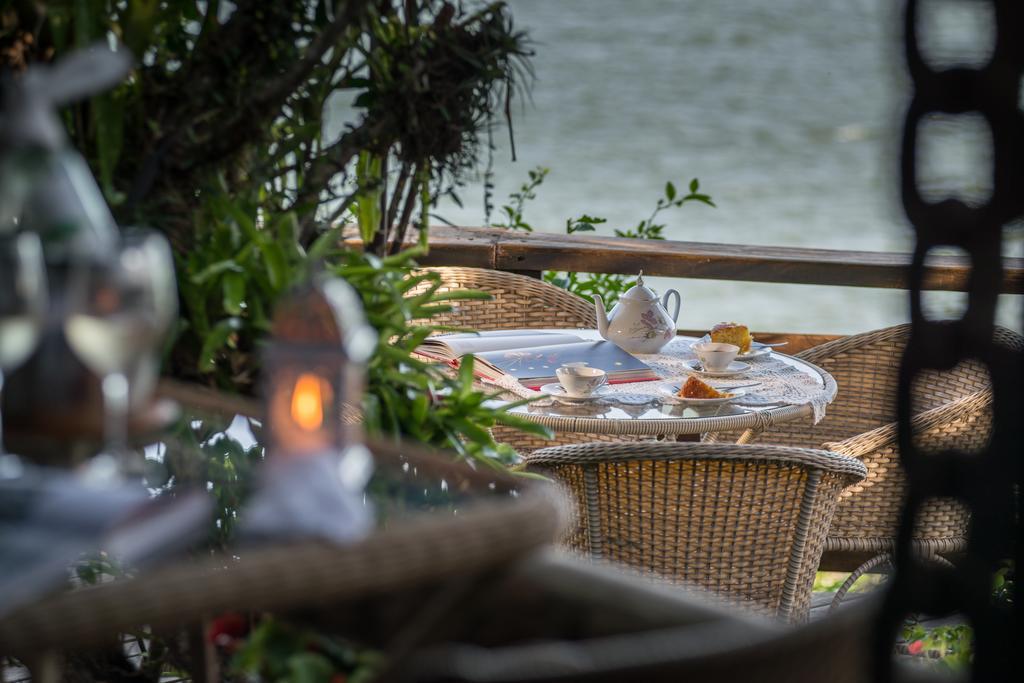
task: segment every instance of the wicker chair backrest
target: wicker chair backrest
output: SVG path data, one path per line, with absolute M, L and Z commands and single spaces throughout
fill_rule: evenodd
M 759 441 L 815 448 L 826 442 L 839 441 L 893 422 L 896 418 L 896 397 L 900 359 L 907 345 L 910 325 L 899 325 L 881 330 L 849 336 L 808 349 L 797 356 L 826 370 L 835 378 L 839 390 L 836 399 L 828 408 L 825 418 L 816 425 L 789 423 L 777 429 L 764 432 Z M 967 361 L 950 370 L 924 373 L 914 389 L 914 405 L 916 413 L 936 408 L 989 387 L 988 373 L 980 363 Z M 996 338 L 1007 347 L 1024 347 L 1024 340 L 1014 332 L 997 327 Z
M 517 274 L 480 268 L 439 267 L 426 269 L 440 274 L 444 283 L 439 292 L 465 289 L 485 291 L 492 296 L 492 300 L 467 300 L 457 302 L 457 310 L 432 317 L 431 324 L 462 327 L 478 330 L 564 328 L 596 328 L 596 319 L 593 305 L 571 293 L 537 279 Z M 425 284 L 413 289 L 410 295 L 423 291 Z
M 565 541 L 570 548 L 595 558 L 621 563 L 647 576 L 676 583 L 694 584 L 722 596 L 725 600 L 790 620 L 801 621 L 807 614 L 813 578 L 840 490 L 865 476 L 863 466 L 854 459 L 807 449 L 716 444 L 639 442 L 624 444 L 597 443 L 537 450 L 526 458 L 531 467 L 547 473 L 566 488 L 577 504 L 575 521 Z
M 897 370 L 908 339 L 910 325 L 901 325 L 833 341 L 805 351 L 800 356 L 832 373 L 840 390 L 823 421 L 816 426 L 791 424 L 764 433 L 758 441 L 789 445 L 831 448 L 858 456 L 868 468 L 868 479 L 843 491 L 829 535 L 828 549 L 862 552 L 884 552 L 893 547 L 906 482 L 894 439 L 895 433 L 864 436 L 879 444 L 875 449 L 868 444 L 857 453 L 847 448 L 860 437 L 896 421 Z M 953 447 L 969 451 L 982 449 L 989 437 L 990 416 L 988 411 L 990 383 L 986 369 L 978 362 L 969 360 L 947 371 L 924 372 L 914 387 L 914 415 L 923 415 L 960 401 L 966 408 L 954 418 L 920 426 L 916 438 L 922 449 L 935 451 Z M 953 552 L 963 547 L 969 517 L 966 509 L 951 499 L 937 499 L 924 504 L 916 521 L 915 541 L 924 553 Z M 1024 348 L 1024 337 L 1004 328 L 996 328 L 996 341 L 1007 348 Z

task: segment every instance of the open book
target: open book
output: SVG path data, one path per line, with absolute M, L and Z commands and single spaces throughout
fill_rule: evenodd
M 463 356 L 471 355 L 475 358 L 474 373 L 478 376 L 492 381 L 504 376 L 511 376 L 532 390 L 557 381 L 555 370 L 565 363 L 584 361 L 591 367 L 606 370 L 609 383 L 637 382 L 660 379 L 648 366 L 609 341 L 587 341 L 570 333 L 562 333 L 512 330 L 435 336 L 427 339 L 417 349 L 417 353 L 431 359 L 445 362 L 457 369 Z

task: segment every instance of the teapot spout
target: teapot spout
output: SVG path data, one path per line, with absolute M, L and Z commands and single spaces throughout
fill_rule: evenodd
M 608 325 L 608 320 L 604 303 L 600 295 L 593 295 L 594 300 L 597 328 L 601 336 L 607 339 Z

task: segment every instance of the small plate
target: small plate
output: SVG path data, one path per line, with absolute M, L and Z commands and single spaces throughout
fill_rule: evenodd
M 722 398 L 709 398 L 705 399 L 685 398 L 678 395 L 682 382 L 668 382 L 658 385 L 658 392 L 664 396 L 670 397 L 681 403 L 689 405 L 718 405 L 730 402 L 745 396 L 746 391 L 742 390 L 736 390 L 732 392 L 730 396 Z
M 729 366 L 724 370 L 720 371 L 704 370 L 699 359 L 694 359 L 684 364 L 697 375 L 713 377 L 730 377 L 742 374 L 751 368 L 749 364 L 736 361 L 731 362 Z
M 591 394 L 586 396 L 571 396 L 567 394 L 565 389 L 560 383 L 552 383 L 541 386 L 539 391 L 561 402 L 570 403 L 585 403 L 595 401 L 607 395 L 612 389 L 606 385 L 600 386 Z
M 772 353 L 772 347 L 763 345 L 757 341 L 752 342 L 750 350 L 744 354 L 740 354 L 736 356 L 737 359 L 746 360 L 762 357 Z

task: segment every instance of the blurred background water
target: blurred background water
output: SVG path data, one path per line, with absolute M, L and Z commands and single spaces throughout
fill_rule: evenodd
M 669 179 L 681 189 L 694 176 L 719 207 L 715 209 L 693 204 L 663 214 L 667 238 L 745 244 L 907 251 L 913 239 L 896 197 L 895 153 L 907 89 L 899 48 L 899 19 L 890 0 L 787 0 L 724 2 L 689 0 L 510 0 L 514 21 L 532 36 L 536 53 L 532 102 L 519 102 L 513 110 L 517 160 L 512 163 L 506 128 L 496 129 L 493 167 L 496 204 L 501 205 L 537 165 L 552 169 L 524 216 L 537 230 L 562 232 L 567 218 L 585 213 L 609 219 L 602 232 L 634 225 L 649 214 Z M 677 287 L 683 296 L 682 328 L 703 328 L 721 320 L 737 320 L 759 330 L 852 333 L 907 320 L 907 294 L 900 291 L 657 278 L 656 288 Z M 984 196 L 987 166 L 985 126 L 938 119 L 928 129 L 949 144 L 929 146 L 923 180 L 938 194 L 949 188 L 960 189 L 968 199 Z M 938 62 L 948 53 L 981 61 L 987 55 L 988 19 L 962 4 L 936 0 L 926 40 Z M 485 220 L 481 177 L 461 190 L 462 208 L 447 200 L 436 213 L 457 225 L 483 225 Z M 955 315 L 961 295 L 939 294 L 928 298 L 935 315 Z M 1020 329 L 1020 297 L 1003 297 L 1001 321 Z

